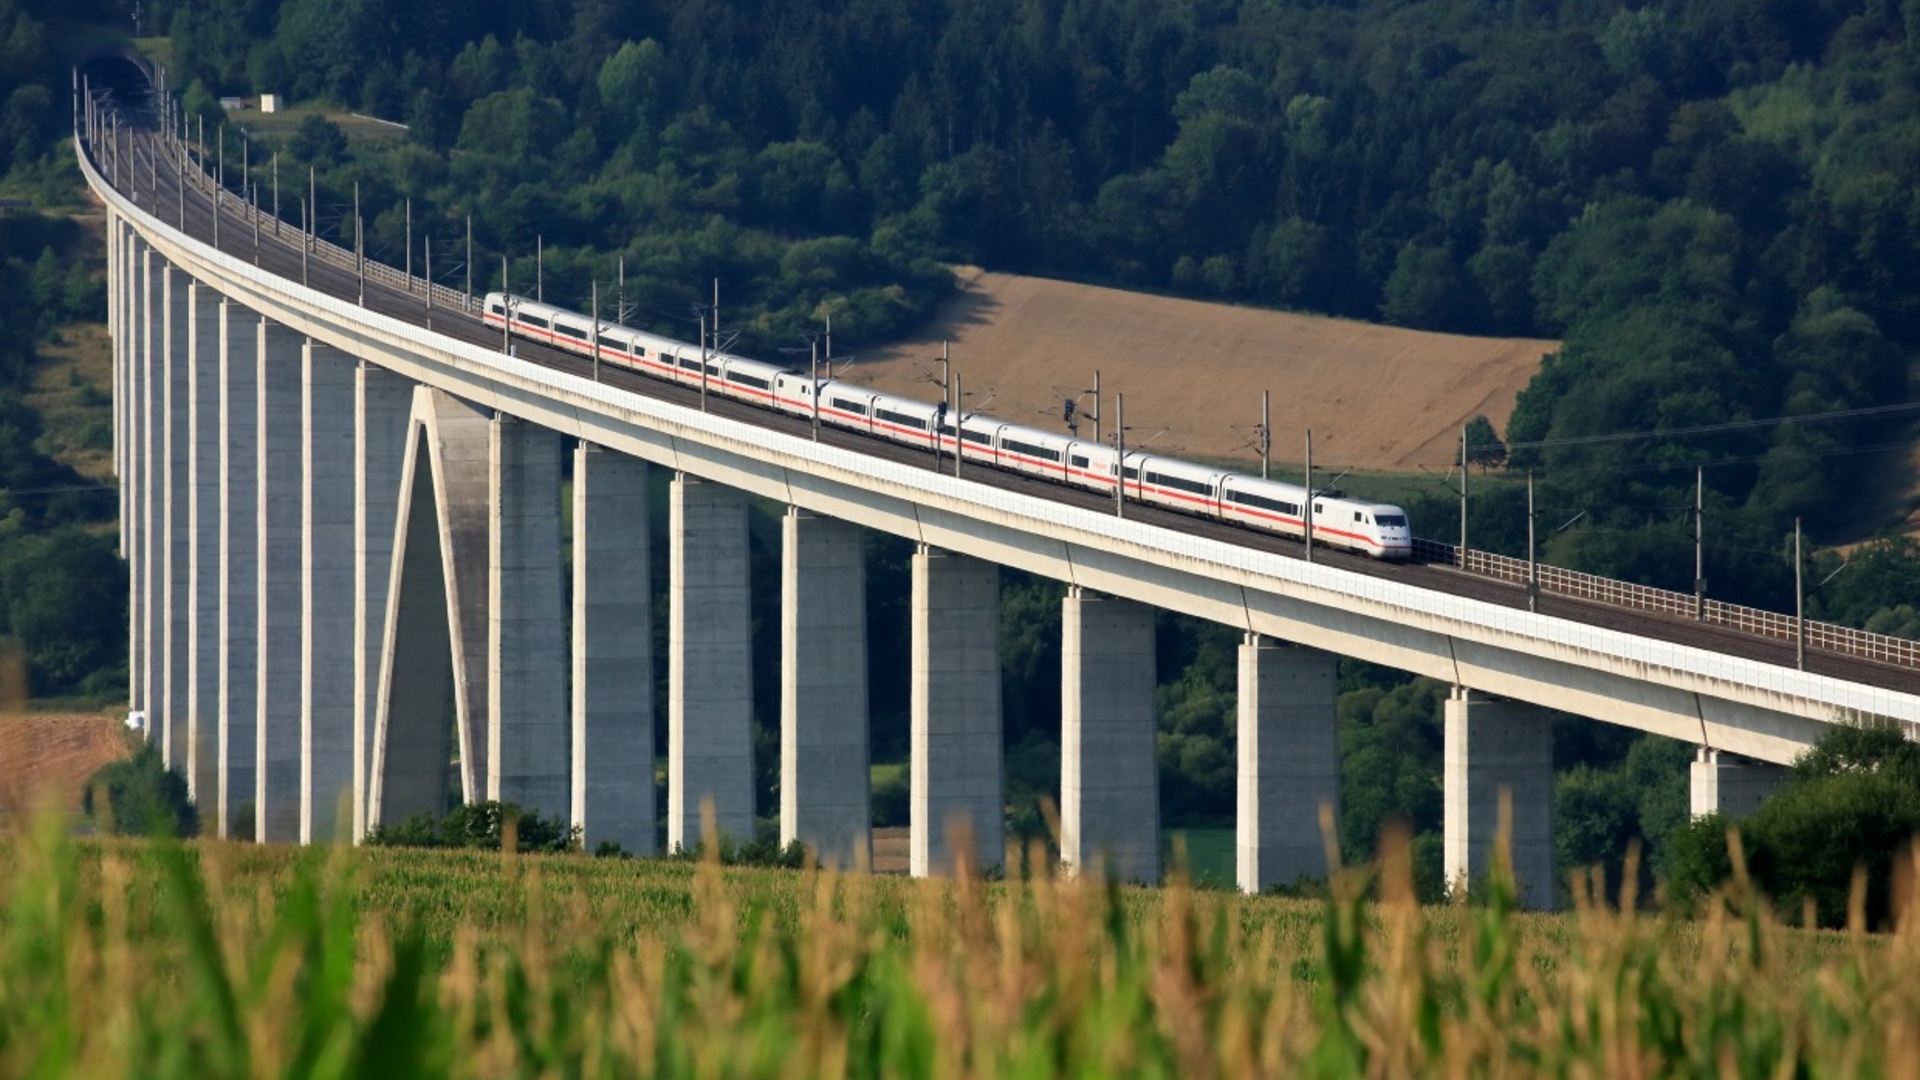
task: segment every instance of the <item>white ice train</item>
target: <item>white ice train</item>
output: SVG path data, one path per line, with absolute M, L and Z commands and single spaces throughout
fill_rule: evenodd
M 849 383 L 823 379 L 818 388 L 820 423 L 951 455 L 957 445 L 966 462 L 989 465 L 1111 495 L 1117 482 L 1124 482 L 1126 499 L 1299 538 L 1304 534 L 1306 489 L 1298 485 L 1260 479 L 1143 451 L 1126 452 L 1123 481 L 1117 480 L 1116 449 L 1107 445 L 972 414 L 960 419 L 958 434 L 944 406 L 883 394 Z M 1336 490 L 1322 489 L 1313 493 L 1314 542 L 1394 561 L 1408 558 L 1413 548 L 1408 518 L 1398 506 L 1351 499 Z M 808 373 L 725 353 L 712 353 L 706 360 L 707 392 L 805 417 L 816 407 Z M 598 337 L 600 359 L 652 376 L 698 387 L 702 379 L 699 346 L 602 321 Z M 526 298 L 495 292 L 486 295 L 483 319 L 497 328 L 511 318 L 513 334 L 586 355 L 593 351 L 592 317 Z

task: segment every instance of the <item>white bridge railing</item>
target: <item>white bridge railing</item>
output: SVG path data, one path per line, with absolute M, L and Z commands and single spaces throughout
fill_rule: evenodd
M 1667 614 L 1789 642 L 1797 639 L 1798 623 L 1793 616 L 1707 599 L 1701 606 L 1692 594 L 1665 590 L 1552 566 L 1537 565 L 1540 591 L 1624 608 Z M 1804 624 L 1808 648 L 1816 648 L 1905 667 L 1920 668 L 1920 642 L 1809 620 Z M 1457 546 L 1416 538 L 1413 554 L 1424 561 L 1460 566 L 1465 571 L 1524 586 L 1528 580 L 1528 561 L 1469 548 L 1463 566 Z

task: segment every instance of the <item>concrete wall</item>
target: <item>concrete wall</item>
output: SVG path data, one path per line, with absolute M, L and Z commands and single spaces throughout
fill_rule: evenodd
M 1257 893 L 1275 885 L 1290 884 L 1304 876 L 1324 878 L 1328 874 L 1320 815 L 1323 805 L 1337 813 L 1339 792 L 1336 700 L 1338 657 L 1333 654 L 1250 635 L 1239 649 L 1237 777 L 1236 880 L 1242 892 Z
M 670 498 L 668 850 L 693 847 L 701 842 L 703 804 L 711 803 L 718 832 L 741 840 L 752 839 L 754 823 L 751 660 L 748 551 L 745 498 L 738 490 L 683 475 L 673 479 Z
M 1553 859 L 1552 734 L 1549 711 L 1526 703 L 1492 699 L 1458 686 L 1445 706 L 1444 761 L 1444 872 L 1454 887 L 1483 878 L 1492 873 L 1504 801 L 1510 804 L 1509 834 L 1512 870 L 1522 906 L 1550 911 L 1558 901 Z
M 560 437 L 554 432 L 509 417 L 495 416 L 491 434 L 489 628 L 488 798 L 512 802 L 542 816 L 564 816 L 570 811 L 568 673 L 560 559 Z
M 859 528 L 789 507 L 782 526 L 781 842 L 801 840 L 825 865 L 866 868 L 871 862 L 870 758 L 864 558 Z
M 571 822 L 583 829 L 583 844 L 589 852 L 608 841 L 635 855 L 651 855 L 658 849 L 655 770 L 654 683 L 647 464 L 637 459 L 582 442 L 575 448 L 573 477 Z
M 219 618 L 223 647 L 219 650 L 218 797 L 214 812 L 219 837 L 233 837 L 242 806 L 251 807 L 256 794 L 257 740 L 259 697 L 260 564 L 258 467 L 260 342 L 262 319 L 237 305 L 223 302 L 220 311 L 219 421 L 224 437 L 220 443 L 220 579 Z
M 1004 862 L 1004 778 L 999 640 L 999 571 L 994 564 L 922 546 L 913 558 L 910 803 L 910 872 L 915 876 L 952 873 L 961 859 L 978 868 L 997 867 Z
M 1061 858 L 1077 872 L 1112 873 L 1123 881 L 1159 882 L 1159 807 L 1154 709 L 1155 659 L 1153 609 L 1129 600 L 1093 596 L 1073 588 L 1063 602 Z

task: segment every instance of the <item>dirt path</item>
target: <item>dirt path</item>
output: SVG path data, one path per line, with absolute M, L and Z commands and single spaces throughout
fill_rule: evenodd
M 968 270 L 962 291 L 917 339 L 860 357 L 845 378 L 926 401 L 941 394 L 932 383 L 943 337 L 948 339 L 971 406 L 1006 420 L 1063 431 L 1061 398 L 1091 388 L 1094 370 L 1100 370 L 1110 438 L 1114 392 L 1125 393 L 1130 445 L 1162 433 L 1150 444 L 1190 457 L 1257 459 L 1249 444 L 1260 418 L 1261 390 L 1271 390 L 1275 461 L 1299 461 L 1305 428 L 1313 428 L 1316 464 L 1367 469 L 1405 469 L 1450 461 L 1463 422 L 1483 413 L 1503 432 L 1517 396 L 1556 341 L 1478 338 L 1414 331 L 1335 319 L 1195 302 L 1027 277 Z

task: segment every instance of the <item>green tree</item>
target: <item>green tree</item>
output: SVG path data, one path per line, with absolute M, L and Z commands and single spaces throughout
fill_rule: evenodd
M 184 838 L 197 835 L 199 827 L 198 811 L 190 799 L 185 777 L 164 767 L 157 745 L 143 741 L 130 757 L 101 767 L 88 781 L 83 796 L 83 809 L 87 816 L 116 835 L 131 836 L 167 835 Z

